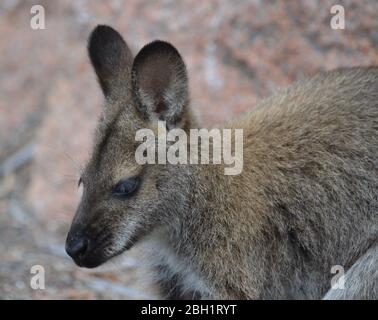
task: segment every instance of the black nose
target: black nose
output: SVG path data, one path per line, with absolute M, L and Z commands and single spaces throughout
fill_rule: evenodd
M 82 237 L 74 237 L 70 239 L 67 239 L 66 246 L 66 253 L 74 259 L 79 259 L 85 256 L 86 253 L 88 248 L 88 241 L 86 238 Z

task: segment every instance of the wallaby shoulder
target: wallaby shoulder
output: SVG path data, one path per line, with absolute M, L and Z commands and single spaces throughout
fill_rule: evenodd
M 330 270 L 332 265 L 342 265 L 348 268 L 369 246 L 372 240 L 377 237 L 378 171 L 378 134 L 377 130 L 378 112 L 378 68 L 351 68 L 324 73 L 311 79 L 299 82 L 263 101 L 253 110 L 224 126 L 244 129 L 244 170 L 239 176 L 225 176 L 215 167 L 198 166 L 195 170 L 197 188 L 202 193 L 194 195 L 191 200 L 193 211 L 187 218 L 187 228 L 193 235 L 192 243 L 197 243 L 197 252 L 203 249 L 203 269 L 208 268 L 212 262 L 224 281 L 242 283 L 238 278 L 246 276 L 253 285 L 247 289 L 235 288 L 229 283 L 228 292 L 244 292 L 247 297 L 319 297 L 324 294 L 331 275 Z M 235 274 L 235 265 L 239 265 L 247 274 Z M 223 261 L 233 260 L 229 267 Z M 207 243 L 202 248 L 199 243 Z M 187 244 L 191 243 L 189 235 Z

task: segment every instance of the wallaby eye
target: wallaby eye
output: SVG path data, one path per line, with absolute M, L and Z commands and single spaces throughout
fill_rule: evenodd
M 139 177 L 131 177 L 133 178 L 128 178 L 120 181 L 114 188 L 112 192 L 112 196 L 118 198 L 126 198 L 132 195 L 137 189 L 140 183 L 140 181 Z

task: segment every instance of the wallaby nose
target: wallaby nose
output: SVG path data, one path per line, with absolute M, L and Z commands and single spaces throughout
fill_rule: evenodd
M 80 258 L 84 257 L 87 251 L 89 242 L 86 238 L 82 237 L 73 237 L 75 238 L 67 239 L 66 246 L 66 251 L 68 255 L 72 257 L 75 261 Z

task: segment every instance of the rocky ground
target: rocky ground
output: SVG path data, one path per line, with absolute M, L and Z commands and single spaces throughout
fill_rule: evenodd
M 5 0 L 0 3 L 0 221 L 0 299 L 34 299 L 155 298 L 157 293 L 144 281 L 138 249 L 132 250 L 117 261 L 91 271 L 78 269 L 64 253 L 65 235 L 78 201 L 76 190 L 78 169 L 84 164 L 90 150 L 92 133 L 101 107 L 101 95 L 86 55 L 86 38 L 96 24 L 110 24 L 121 32 L 135 52 L 146 43 L 157 38 L 170 41 L 180 50 L 188 66 L 193 109 L 206 123 L 215 124 L 254 106 L 256 100 L 272 93 L 276 88 L 319 72 L 341 66 L 378 64 L 378 1 L 341 0 L 346 16 L 345 30 L 331 30 L 330 25 L 330 9 L 334 1 L 211 1 L 135 0 L 87 1 L 83 0 L 37 1 Z M 32 30 L 30 26 L 31 6 L 37 3 L 44 5 L 46 16 L 46 30 Z M 45 267 L 46 290 L 33 290 L 30 286 L 30 267 L 37 264 Z

